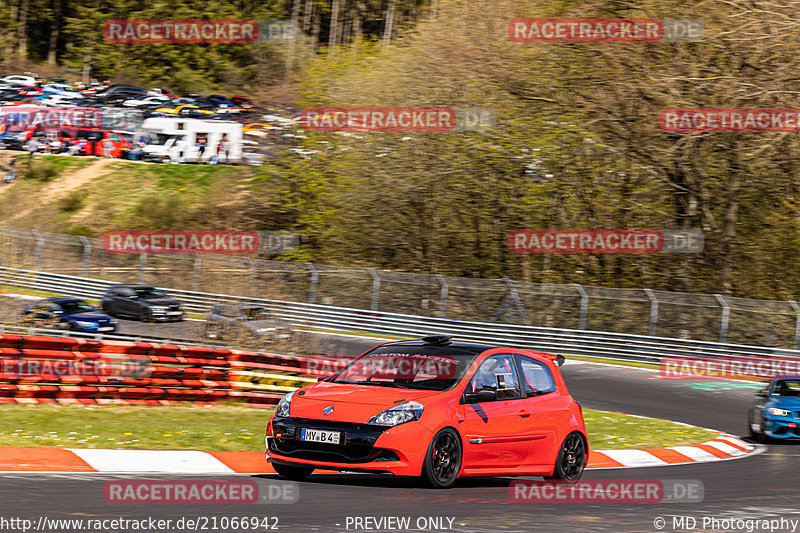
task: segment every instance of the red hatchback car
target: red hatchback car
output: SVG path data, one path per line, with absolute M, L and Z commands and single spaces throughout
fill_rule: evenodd
M 304 479 L 316 469 L 389 473 L 404 476 L 421 476 L 430 487 L 450 488 L 460 476 L 539 476 L 570 481 L 579 481 L 588 458 L 588 442 L 581 408 L 569 393 L 559 369 L 564 357 L 540 352 L 455 342 L 444 335 L 378 345 L 331 377 L 284 396 L 266 427 L 266 456 L 280 476 L 296 480 Z

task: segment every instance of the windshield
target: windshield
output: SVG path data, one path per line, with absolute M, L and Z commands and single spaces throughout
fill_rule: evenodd
M 262 320 L 270 317 L 270 312 L 266 309 L 259 307 L 249 307 L 241 310 L 242 316 L 247 320 Z
M 773 391 L 773 395 L 782 396 L 800 396 L 800 379 L 796 380 L 782 380 L 777 382 Z
M 152 132 L 147 132 L 147 139 L 146 143 L 150 145 L 165 145 L 170 139 L 175 138 L 181 138 L 172 135 Z
M 478 354 L 468 351 L 446 347 L 428 346 L 404 346 L 390 345 L 376 348 L 352 362 L 338 374 L 331 379 L 332 382 L 402 388 L 433 390 L 445 390 L 455 385 L 463 376 L 469 366 Z
M 153 288 L 141 288 L 135 289 L 136 295 L 141 299 L 162 298 L 167 296 L 163 291 Z
M 64 312 L 64 313 L 69 314 L 73 314 L 77 313 L 94 311 L 96 309 L 87 303 L 82 301 L 72 301 L 68 302 L 60 302 L 59 304 Z

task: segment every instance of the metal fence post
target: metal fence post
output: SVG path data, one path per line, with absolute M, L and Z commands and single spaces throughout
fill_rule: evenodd
M 510 301 L 517 311 L 524 325 L 531 325 L 530 321 L 528 317 L 525 309 L 519 297 L 518 292 L 512 281 L 506 277 L 502 277 L 508 288 Z
M 440 274 L 436 275 L 441 287 L 440 299 L 440 303 L 439 318 L 446 318 L 447 302 L 449 287 L 443 275 Z
M 35 269 L 38 270 L 41 268 L 42 256 L 43 248 L 44 244 L 44 240 L 41 234 L 38 230 L 32 230 L 32 234 L 33 234 L 37 242 L 36 246 L 35 259 Z
M 255 264 L 253 260 L 248 257 L 244 257 L 245 262 L 249 265 L 248 282 L 248 294 L 253 294 L 253 289 L 255 274 Z
M 83 264 L 82 277 L 88 277 L 88 271 L 92 248 L 89 239 L 84 236 L 79 236 L 79 238 L 83 244 L 84 248 L 83 257 Z
M 147 254 L 141 252 L 140 257 L 138 273 L 138 282 L 143 285 L 144 282 L 144 270 L 146 266 L 147 262 Z
M 306 262 L 305 265 L 309 270 L 311 275 L 309 290 L 309 303 L 316 303 L 317 296 L 318 282 L 318 272 L 314 264 L 310 262 Z
M 795 327 L 794 344 L 795 349 L 800 349 L 800 307 L 796 301 L 788 301 L 797 315 Z
M 722 307 L 721 323 L 720 330 L 720 338 L 719 342 L 723 343 L 727 342 L 727 338 L 729 326 L 730 306 L 724 296 L 720 294 L 715 294 L 715 296 Z
M 651 336 L 655 336 L 656 332 L 658 317 L 658 301 L 651 289 L 644 289 L 645 292 L 650 300 L 651 304 L 650 315 L 650 319 L 648 335 Z
M 587 321 L 588 310 L 588 306 L 589 298 L 587 293 L 583 287 L 579 284 L 574 284 L 575 287 L 581 296 L 580 310 L 579 321 L 578 329 L 585 330 Z
M 373 279 L 372 295 L 371 302 L 371 310 L 377 311 L 379 307 L 380 285 L 380 277 L 374 268 L 367 268 L 367 270 Z
M 199 291 L 199 281 L 202 263 L 202 261 L 199 254 L 193 254 L 194 263 L 193 268 L 193 291 Z

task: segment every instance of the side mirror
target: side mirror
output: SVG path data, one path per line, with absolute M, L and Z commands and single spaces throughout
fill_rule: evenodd
M 558 366 L 562 366 L 565 361 L 565 357 L 563 355 L 559 354 L 558 354 L 556 358 L 556 363 L 557 361 Z
M 467 403 L 480 403 L 494 401 L 497 399 L 497 392 L 492 389 L 484 389 L 476 393 L 466 394 L 465 397 Z

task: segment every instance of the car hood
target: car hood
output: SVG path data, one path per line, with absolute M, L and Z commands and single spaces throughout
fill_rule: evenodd
M 773 407 L 792 410 L 800 410 L 800 397 L 792 397 L 788 396 L 786 397 L 774 398 L 769 401 L 768 407 Z
M 84 312 L 65 315 L 65 319 L 66 318 L 85 321 L 97 322 L 101 320 L 111 320 L 111 317 L 105 313 L 101 311 L 90 311 L 88 312 Z
M 425 404 L 425 400 L 443 393 L 439 391 L 433 391 L 393 388 L 386 387 L 320 382 L 305 389 L 305 395 L 294 394 L 289 414 L 294 417 L 357 423 L 365 423 L 374 416 L 387 409 L 405 402 L 413 400 Z M 329 415 L 323 414 L 323 409 L 333 406 L 333 412 Z

